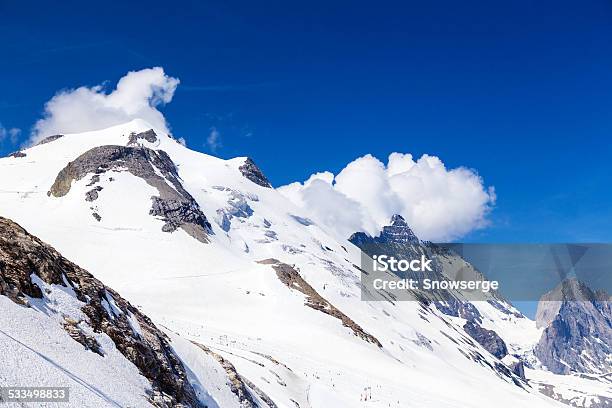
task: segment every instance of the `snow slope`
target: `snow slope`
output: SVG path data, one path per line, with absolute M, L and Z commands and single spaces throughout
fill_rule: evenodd
M 158 192 L 142 179 L 128 172 L 112 170 L 100 174 L 98 199 L 90 202 L 85 200 L 93 174 L 74 182 L 65 197 L 54 197 L 47 194 L 58 173 L 71 161 L 97 145 L 128 145 L 131 133 L 144 132 L 152 127 L 139 119 L 125 124 L 100 131 L 65 136 L 22 151 L 27 156 L 0 158 L 0 215 L 13 219 L 123 295 L 172 335 L 176 350 L 200 382 L 218 367 L 193 342 L 200 344 L 232 363 L 258 404 L 285 407 L 474 407 L 561 406 L 528 385 L 518 386 L 514 377 L 502 375 L 492 367 L 500 361 L 469 339 L 461 327 L 466 320 L 446 317 L 434 308 L 425 308 L 414 302 L 361 301 L 358 249 L 347 241 L 338 241 L 333 233 L 309 221 L 306 214 L 273 189 L 257 185 L 240 174 L 245 158 L 224 160 L 190 150 L 156 129 L 157 140 L 138 139 L 138 145 L 166 152 L 177 167 L 183 187 L 191 194 L 211 223 L 214 231 L 206 245 L 179 229 L 171 233 L 162 231 L 163 221 L 150 215 L 151 199 Z M 304 294 L 283 284 L 272 267 L 257 262 L 271 257 L 295 267 L 315 291 L 381 343 L 382 348 L 359 337 L 338 319 L 306 305 Z M 486 304 L 477 306 L 486 318 L 484 324 L 508 337 L 513 353 L 528 353 L 531 342 L 539 335 L 532 320 L 511 318 Z M 214 406 L 239 406 L 222 387 L 210 379 L 200 395 Z M 94 212 L 102 218 L 98 221 L 92 216 Z
M 70 387 L 69 395 L 70 401 L 78 401 L 78 407 L 103 407 L 150 406 L 147 393 L 150 392 L 150 385 L 145 377 L 140 374 L 137 368 L 121 355 L 110 338 L 104 334 L 92 334 L 105 351 L 105 357 L 84 349 L 82 345 L 72 339 L 61 325 L 66 316 L 49 309 L 44 303 L 33 299 L 33 308 L 26 308 L 16 305 L 6 297 L 0 295 L 0 354 L 2 358 L 2 367 L 0 371 L 0 387 L 11 386 Z M 83 319 L 78 300 L 59 286 L 46 284 L 38 279 L 37 284 L 42 288 L 48 290 L 51 302 L 64 312 L 71 311 L 70 317 L 76 320 Z

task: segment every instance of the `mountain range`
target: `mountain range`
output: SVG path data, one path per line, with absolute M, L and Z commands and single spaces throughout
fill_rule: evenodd
M 536 321 L 526 317 L 496 293 L 481 301 L 468 301 L 459 294 L 420 301 L 400 301 L 362 290 L 360 260 L 368 245 L 382 245 L 400 253 L 424 253 L 437 250 L 431 243 L 420 241 L 399 214 L 393 217 L 377 238 L 358 231 L 343 240 L 277 191 L 251 158 L 242 157 L 225 160 L 188 149 L 176 139 L 139 119 L 112 128 L 78 134 L 55 135 L 0 160 L 0 248 L 0 352 L 3 357 L 0 386 L 70 386 L 70 406 L 79 407 L 458 407 L 608 407 L 612 405 L 611 346 L 612 319 L 608 294 L 594 293 L 576 281 L 564 282 L 542 300 Z M 577 304 L 562 295 L 568 290 L 580 290 L 585 300 Z M 461 262 L 476 275 L 480 273 L 456 255 L 447 255 L 448 262 Z M 436 276 L 447 276 L 450 269 L 442 263 L 436 266 Z

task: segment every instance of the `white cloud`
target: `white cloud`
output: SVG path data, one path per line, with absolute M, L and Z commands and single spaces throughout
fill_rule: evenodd
M 420 239 L 436 241 L 445 241 L 457 239 L 476 229 L 486 226 L 488 214 L 495 202 L 494 188 L 485 188 L 482 180 L 475 171 L 463 167 L 447 170 L 440 159 L 434 156 L 425 155 L 415 161 L 411 154 L 391 153 L 386 165 L 370 154 L 352 161 L 336 175 L 329 172 L 313 174 L 305 183 L 293 183 L 278 189 L 282 194 L 309 213 L 313 219 L 331 228 L 344 238 L 357 231 L 364 231 L 376 235 L 382 226 L 387 224 L 393 214 L 402 214 Z
M 15 128 L 5 128 L 0 122 L 0 143 L 4 143 L 5 139 L 9 141 L 11 145 L 13 145 L 17 144 L 19 136 L 21 133 L 21 129 Z
M 221 142 L 221 135 L 217 128 L 213 127 L 212 127 L 209 135 L 208 136 L 206 140 L 206 144 L 210 150 L 215 154 L 222 145 Z
M 129 72 L 119 80 L 115 89 L 108 93 L 102 85 L 65 90 L 61 91 L 45 104 L 43 118 L 37 121 L 33 129 L 30 142 L 34 143 L 49 135 L 69 133 L 77 133 L 101 129 L 127 122 L 135 118 L 143 119 L 159 130 L 169 133 L 168 125 L 164 117 L 157 107 L 170 102 L 179 83 L 178 79 L 166 75 L 162 67 L 156 67 Z

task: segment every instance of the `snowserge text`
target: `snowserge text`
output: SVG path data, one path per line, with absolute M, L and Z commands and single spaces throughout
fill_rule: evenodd
M 380 278 L 373 279 L 373 287 L 377 290 L 462 290 L 479 291 L 486 293 L 498 290 L 499 286 L 499 282 L 495 281 L 479 280 L 461 281 L 463 280 L 442 280 L 424 279 L 420 281 L 416 279 L 398 279 L 388 280 Z

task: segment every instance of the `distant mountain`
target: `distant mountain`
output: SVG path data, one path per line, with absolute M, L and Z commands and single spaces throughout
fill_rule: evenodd
M 554 373 L 563 374 L 575 373 L 598 374 L 612 373 L 612 300 L 608 294 L 603 292 L 594 292 L 583 283 L 575 279 L 567 279 L 562 282 L 552 291 L 543 296 L 538 305 L 536 320 L 538 326 L 544 329 L 542 336 L 535 348 L 535 354 L 546 367 Z

